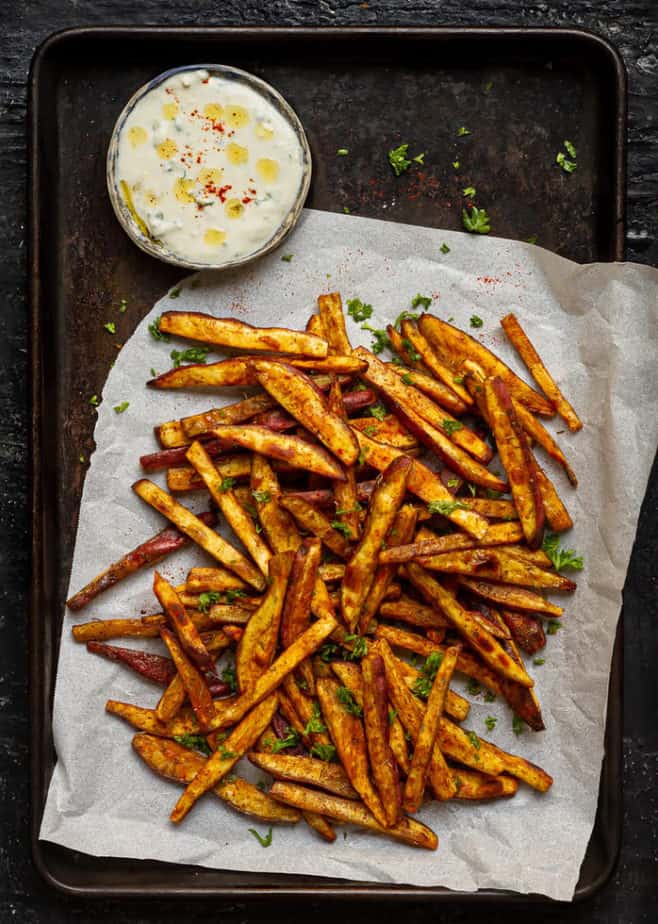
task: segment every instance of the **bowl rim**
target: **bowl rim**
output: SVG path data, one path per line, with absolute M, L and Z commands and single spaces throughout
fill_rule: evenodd
M 250 263 L 277 248 L 293 229 L 299 219 L 309 191 L 312 174 L 312 157 L 309 142 L 301 120 L 291 105 L 279 91 L 266 81 L 252 73 L 231 65 L 211 63 L 198 63 L 171 68 L 153 77 L 134 91 L 123 107 L 114 124 L 107 149 L 106 160 L 106 184 L 110 201 L 117 220 L 134 244 L 144 252 L 161 261 L 184 269 L 201 270 L 217 270 L 232 269 Z M 142 232 L 119 191 L 116 173 L 119 139 L 126 120 L 138 102 L 150 92 L 176 74 L 204 70 L 224 76 L 235 77 L 253 88 L 278 109 L 291 125 L 302 149 L 302 172 L 300 185 L 293 204 L 270 238 L 258 249 L 246 255 L 219 263 L 193 261 L 175 254 Z

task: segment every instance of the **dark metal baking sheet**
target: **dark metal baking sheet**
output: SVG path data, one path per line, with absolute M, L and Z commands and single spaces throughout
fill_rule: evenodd
M 133 90 L 163 69 L 200 60 L 233 64 L 266 78 L 288 98 L 304 122 L 313 151 L 314 175 L 308 206 L 444 228 L 460 227 L 461 187 L 473 183 L 492 217 L 494 233 L 523 240 L 535 235 L 545 247 L 579 261 L 623 259 L 626 92 L 624 66 L 613 48 L 593 34 L 571 30 L 421 28 L 417 29 L 117 28 L 74 29 L 51 37 L 39 48 L 32 63 L 30 108 L 31 188 L 33 565 L 31 619 L 32 829 L 34 862 L 48 882 L 70 894 L 114 896 L 213 895 L 236 899 L 297 898 L 438 901 L 515 900 L 513 893 L 482 890 L 477 893 L 256 873 L 238 873 L 89 856 L 38 841 L 38 830 L 55 759 L 51 730 L 52 698 L 64 604 L 85 467 L 93 446 L 94 413 L 88 397 L 100 392 L 117 348 L 179 272 L 146 256 L 131 244 L 114 218 L 105 190 L 105 151 L 114 120 Z M 610 878 L 618 853 L 621 830 L 621 627 L 612 661 L 606 742 L 597 818 L 575 897 L 588 897 Z M 396 180 L 386 162 L 386 151 L 403 140 L 426 153 L 426 166 Z M 578 147 L 578 171 L 566 178 L 554 166 L 555 154 L 566 137 Z M 117 317 L 117 338 L 107 337 L 102 324 Z M 130 306 L 126 314 L 108 314 L 124 297 Z M 350 157 L 335 157 L 338 147 L 349 147 Z M 462 124 L 473 134 L 456 138 Z

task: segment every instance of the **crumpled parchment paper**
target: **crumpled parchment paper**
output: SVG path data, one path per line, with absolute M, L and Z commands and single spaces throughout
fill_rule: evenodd
M 431 311 L 479 337 L 527 380 L 528 376 L 502 334 L 500 317 L 513 310 L 585 424 L 582 432 L 572 435 L 558 417 L 549 423 L 581 479 L 577 491 L 548 459 L 546 465 L 576 524 L 563 541 L 586 556 L 575 595 L 567 598 L 562 630 L 548 638 L 543 666 L 531 666 L 547 727 L 543 733 L 513 734 L 510 708 L 475 697 L 466 728 L 545 767 L 555 778 L 551 791 L 543 796 L 522 785 L 514 799 L 482 804 L 428 802 L 419 815 L 440 837 L 437 853 L 414 849 L 350 828 L 329 846 L 304 826 L 276 828 L 267 853 L 246 829 L 255 824 L 208 795 L 178 828 L 167 819 L 180 790 L 155 776 L 131 750 L 132 728 L 103 711 L 108 697 L 154 707 L 161 691 L 123 667 L 92 655 L 71 640 L 73 621 L 134 615 L 159 609 L 151 590 L 152 570 L 139 573 L 98 598 L 82 614 L 65 614 L 54 710 L 54 736 L 58 757 L 41 828 L 41 838 L 94 855 L 158 859 L 220 868 L 306 874 L 393 883 L 440 885 L 464 891 L 485 887 L 542 893 L 556 899 L 571 899 L 594 822 L 603 750 L 609 668 L 624 581 L 640 508 L 657 442 L 657 270 L 629 264 L 579 265 L 528 244 L 307 210 L 282 250 L 236 272 L 206 273 L 184 280 L 177 298 L 162 297 L 119 354 L 105 385 L 95 433 L 96 447 L 85 482 L 70 584 L 72 594 L 104 567 L 165 526 L 161 517 L 134 495 L 129 486 L 141 475 L 138 456 L 155 449 L 152 425 L 237 399 L 234 391 L 208 393 L 158 392 L 143 387 L 152 367 L 161 372 L 170 367 L 169 350 L 186 345 L 155 342 L 146 326 L 166 309 L 195 309 L 263 325 L 303 327 L 319 293 L 338 290 L 345 300 L 356 296 L 373 305 L 372 327 L 392 322 L 418 292 L 432 297 Z M 203 552 L 189 548 L 161 563 L 163 574 L 178 583 L 192 564 L 211 564 Z M 371 335 L 348 318 L 349 333 L 354 343 L 371 344 Z M 158 649 L 158 643 L 124 639 L 117 644 Z M 182 501 L 197 510 L 206 503 L 192 495 Z M 468 326 L 473 314 L 485 322 L 477 331 Z M 486 716 L 498 718 L 494 731 L 485 731 Z M 130 408 L 118 415 L 112 408 L 127 399 Z

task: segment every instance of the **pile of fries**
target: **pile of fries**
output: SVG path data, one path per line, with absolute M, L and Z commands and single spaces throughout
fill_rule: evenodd
M 154 771 L 186 787 L 170 815 L 179 824 L 202 796 L 211 792 L 232 808 L 270 823 L 307 823 L 329 842 L 335 840 L 335 822 L 354 824 L 413 846 L 437 849 L 436 833 L 413 817 L 425 800 L 480 800 L 514 796 L 520 781 L 544 793 L 553 784 L 549 773 L 464 728 L 471 703 L 450 686 L 455 671 L 508 703 L 516 716 L 534 730 L 544 729 L 541 709 L 520 650 L 532 655 L 546 643 L 542 620 L 560 618 L 564 610 L 544 597 L 544 592 L 573 592 L 575 584 L 557 572 L 541 547 L 546 525 L 557 534 L 572 526 L 570 515 L 532 450 L 537 445 L 561 465 L 573 486 L 577 480 L 563 452 L 538 419 L 560 414 L 573 431 L 582 426 L 513 315 L 503 318 L 502 327 L 543 393 L 533 389 L 476 339 L 428 313 L 387 328 L 396 361 L 390 364 L 349 341 L 339 294 L 323 295 L 304 332 L 255 326 L 178 310 L 160 318 L 158 331 L 241 352 L 219 362 L 178 367 L 148 382 L 155 389 L 258 386 L 256 394 L 226 406 L 162 424 L 154 430 L 163 448 L 140 459 L 144 472 L 166 471 L 167 491 L 145 477 L 132 486 L 137 495 L 169 521 L 168 527 L 112 565 L 67 602 L 77 612 L 118 582 L 192 542 L 215 561 L 191 569 L 184 584 L 174 587 L 155 570 L 152 585 L 162 613 L 136 618 L 97 620 L 74 626 L 73 636 L 90 651 L 121 663 L 164 689 L 154 709 L 110 700 L 106 709 L 137 728 L 132 747 Z M 161 639 L 168 656 L 106 644 L 120 637 Z M 274 778 L 267 792 L 238 775 L 243 757 Z M 211 509 L 198 516 L 178 499 L 198 490 L 208 492 Z M 213 527 L 227 523 L 239 544 L 224 539 Z M 430 468 L 419 456 L 429 451 L 441 465 Z M 234 666 L 216 665 L 233 648 Z

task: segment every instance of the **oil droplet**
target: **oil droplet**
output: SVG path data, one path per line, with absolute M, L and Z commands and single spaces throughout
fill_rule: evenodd
M 244 211 L 244 207 L 239 199 L 234 198 L 226 201 L 224 209 L 228 218 L 236 219 L 240 217 Z
M 227 145 L 226 151 L 227 159 L 230 163 L 237 165 L 248 162 L 248 148 L 244 147 L 233 142 L 232 142 Z
M 223 169 L 217 167 L 211 168 L 206 167 L 199 172 L 198 179 L 199 184 L 204 187 L 210 185 L 216 186 L 220 185 L 223 172 Z
M 148 138 L 147 130 L 140 126 L 135 126 L 129 129 L 128 136 L 129 140 L 133 148 L 136 148 L 146 142 Z
M 227 235 L 225 231 L 218 229 L 211 228 L 206 231 L 204 235 L 204 243 L 207 245 L 212 247 L 221 245 L 225 242 Z
M 269 158 L 260 158 L 256 164 L 256 168 L 261 178 L 266 182 L 274 182 L 277 180 L 279 172 L 279 165 L 277 161 Z
M 214 121 L 221 119 L 224 111 L 222 105 L 218 103 L 208 103 L 204 108 L 203 113 L 205 117 Z
M 166 103 L 162 105 L 162 115 L 164 119 L 169 120 L 174 120 L 178 114 L 179 108 L 178 103 L 174 101 Z
M 194 202 L 194 199 L 190 192 L 195 182 L 191 179 L 179 178 L 175 182 L 173 187 L 175 198 L 182 203 L 190 203 Z
M 248 124 L 250 120 L 249 112 L 244 107 L 237 105 L 230 105 L 226 111 L 226 121 L 231 128 L 240 128 Z
M 272 126 L 269 122 L 261 121 L 256 124 L 255 131 L 256 137 L 263 140 L 268 140 L 272 138 L 274 134 L 274 131 Z
M 170 159 L 174 157 L 178 151 L 178 147 L 176 143 L 173 139 L 168 138 L 155 147 L 159 157 L 164 160 Z

